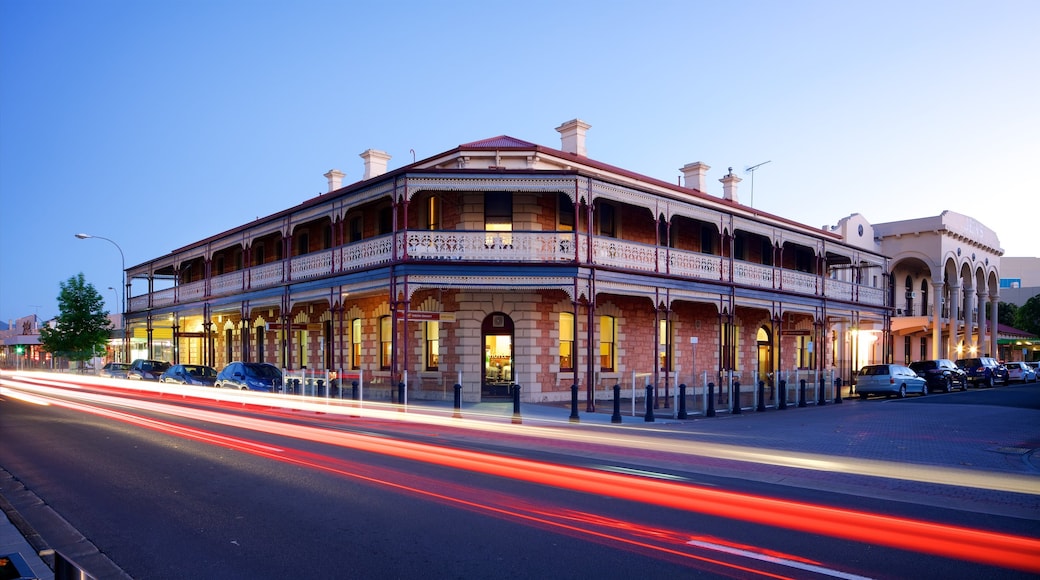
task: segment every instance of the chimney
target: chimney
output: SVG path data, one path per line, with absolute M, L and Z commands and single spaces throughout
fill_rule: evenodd
M 684 176 L 685 187 L 703 192 L 705 191 L 705 178 L 710 166 L 698 161 L 693 163 L 686 164 L 680 170 Z
M 369 149 L 359 155 L 364 161 L 365 169 L 363 179 L 366 180 L 387 173 L 387 163 L 392 157 L 385 152 L 373 149 Z
M 737 185 L 742 179 L 733 174 L 733 167 L 728 167 L 729 173 L 719 181 L 723 183 L 723 199 L 731 201 L 735 203 L 739 203 L 737 195 Z
M 587 156 L 585 141 L 586 131 L 592 126 L 579 119 L 574 119 L 561 125 L 555 129 L 561 134 L 562 148 L 563 152 L 573 153 L 584 157 Z
M 332 169 L 323 175 L 328 179 L 328 193 L 341 188 L 342 180 L 345 174 L 337 169 Z

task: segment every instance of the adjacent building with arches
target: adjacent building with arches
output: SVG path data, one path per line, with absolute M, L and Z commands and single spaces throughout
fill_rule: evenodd
M 891 303 L 895 310 L 892 329 L 895 362 L 906 363 L 915 360 L 944 358 L 951 359 L 980 356 L 998 356 L 997 314 L 1000 290 L 999 260 L 1003 253 L 996 233 L 971 217 L 945 210 L 938 216 L 878 224 L 873 227 L 884 252 L 892 258 Z
M 410 398 L 450 398 L 457 382 L 467 402 L 503 396 L 519 383 L 522 401 L 566 401 L 577 384 L 588 407 L 637 375 L 665 395 L 678 384 L 776 384 L 780 377 L 849 377 L 862 365 L 891 358 L 893 295 L 903 292 L 907 276 L 916 290 L 925 279 L 930 292 L 974 297 L 995 278 L 996 245 L 963 244 L 937 260 L 925 254 L 902 257 L 894 286 L 882 241 L 893 235 L 855 213 L 832 227 L 810 227 L 739 203 L 739 177 L 730 170 L 721 176 L 721 195 L 709 194 L 708 165 L 698 162 L 683 165 L 681 183 L 664 182 L 588 158 L 585 145 L 588 124 L 576 119 L 556 128 L 562 137 L 559 150 L 504 136 L 472 142 L 388 172 L 386 152 L 366 150 L 363 178 L 344 187 L 342 171 L 329 170 L 327 192 L 288 209 L 204 239 L 128 269 L 126 328 L 132 356 L 222 366 L 234 360 L 270 362 L 285 369 L 322 369 L 346 376 L 362 372 L 369 387 L 377 390 L 406 382 Z

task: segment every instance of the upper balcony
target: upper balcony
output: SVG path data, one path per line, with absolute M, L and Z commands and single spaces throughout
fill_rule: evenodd
M 872 306 L 885 306 L 883 289 L 795 270 L 732 259 L 718 255 L 571 232 L 519 232 L 406 230 L 329 249 L 309 253 L 180 284 L 130 299 L 128 312 L 140 312 L 280 286 L 285 284 L 347 274 L 396 263 L 423 261 L 462 263 L 469 262 L 531 264 L 571 264 L 594 267 L 603 267 L 636 273 L 657 273 L 702 281 L 789 292 L 806 296 L 821 297 Z

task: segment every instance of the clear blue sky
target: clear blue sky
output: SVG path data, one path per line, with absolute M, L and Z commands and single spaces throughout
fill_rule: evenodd
M 923 1 L 685 1 L 359 2 L 300 0 L 0 0 L 0 321 L 28 315 L 56 316 L 59 283 L 82 272 L 118 312 L 119 253 L 109 242 L 73 238 L 79 231 L 113 239 L 123 249 L 128 266 L 301 202 L 327 189 L 322 173 L 338 167 L 351 183 L 362 176 L 361 152 L 371 147 L 391 153 L 390 170 L 418 159 L 473 141 L 502 134 L 559 148 L 556 126 L 577 116 L 592 125 L 587 142 L 590 157 L 666 181 L 676 181 L 684 164 L 699 160 L 711 165 L 709 193 L 721 195 L 719 180 L 730 166 L 744 178 L 739 196 L 761 209 L 818 227 L 858 212 L 874 223 L 937 215 L 947 209 L 974 217 L 997 232 L 1007 256 L 1038 256 L 1040 212 L 1040 2 L 1035 0 Z M 754 200 L 745 168 L 766 161 L 755 174 Z

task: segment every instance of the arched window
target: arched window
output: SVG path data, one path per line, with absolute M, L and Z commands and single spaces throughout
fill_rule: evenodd
M 929 307 L 928 296 L 928 280 L 922 280 L 920 289 L 921 293 L 921 306 L 922 310 L 921 314 L 927 316 Z

